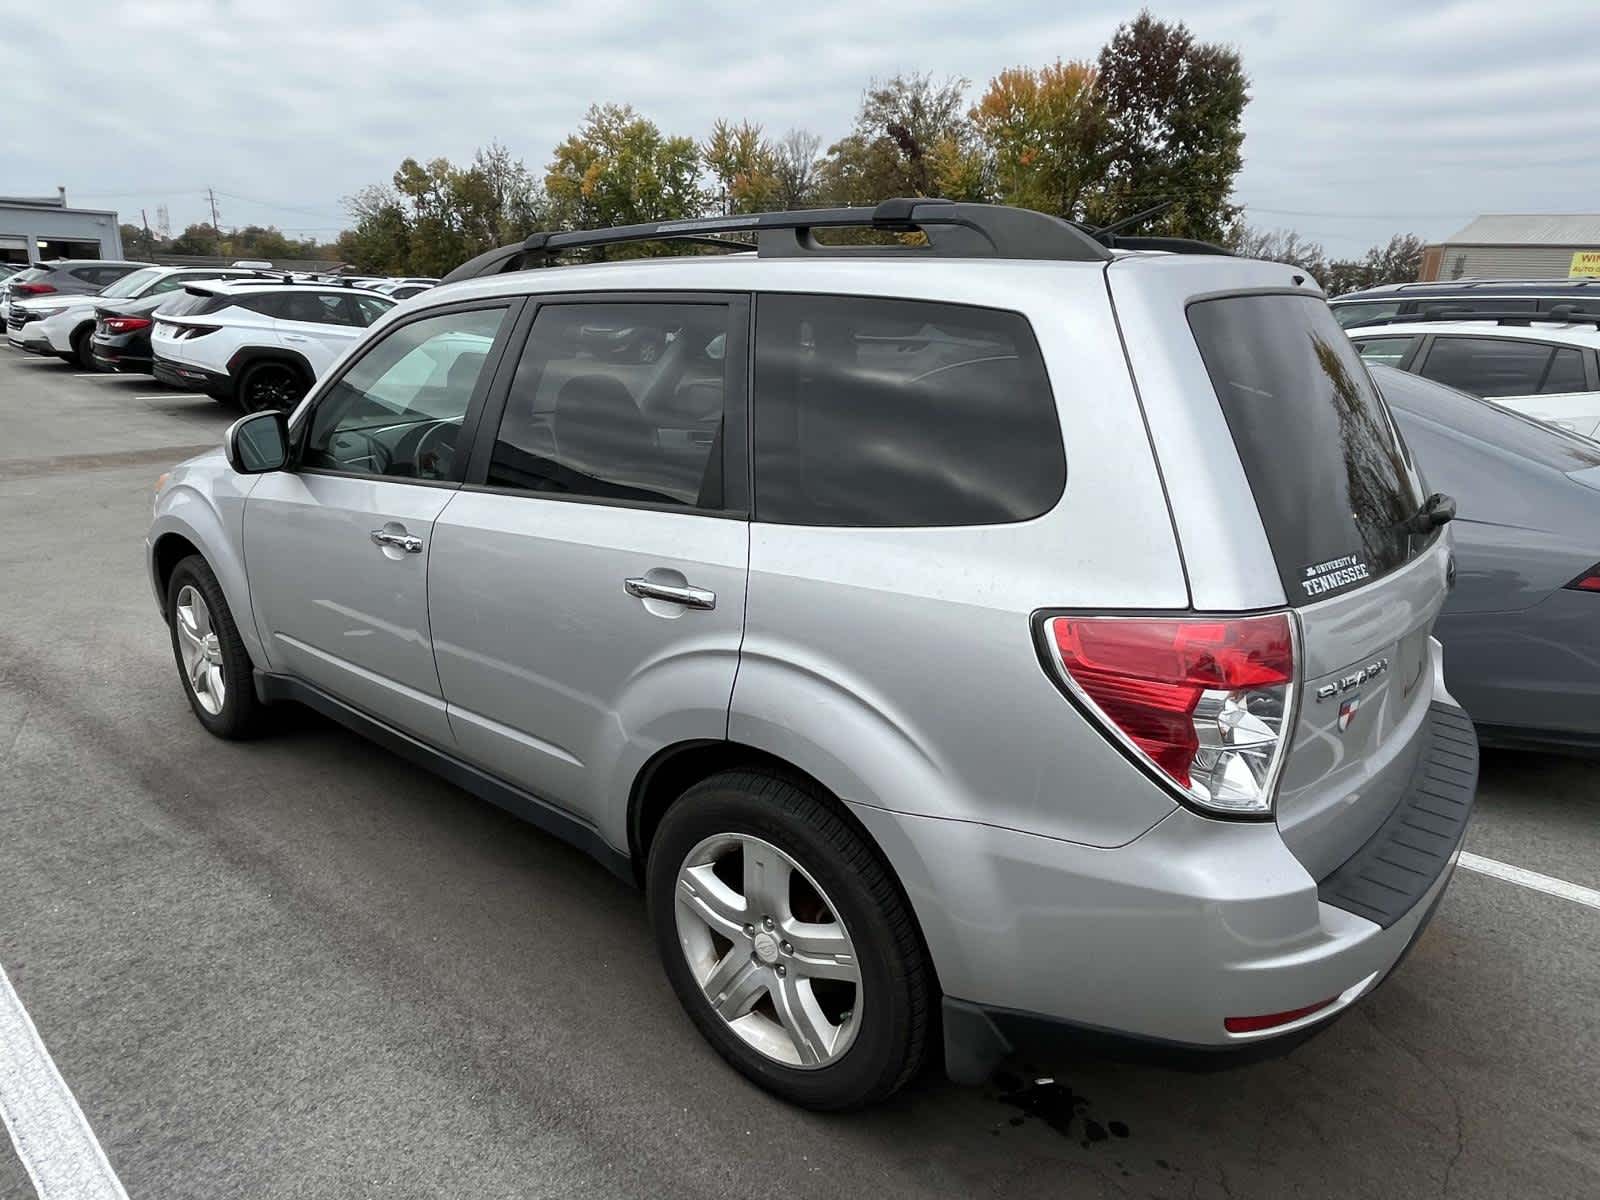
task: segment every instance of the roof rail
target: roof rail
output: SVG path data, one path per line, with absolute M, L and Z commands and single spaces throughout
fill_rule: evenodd
M 490 251 L 464 263 L 443 278 L 444 284 L 539 265 L 566 250 L 653 241 L 684 241 L 738 250 L 754 249 L 763 258 L 836 257 L 902 257 L 999 258 L 1065 261 L 1108 261 L 1112 255 L 1090 232 L 1068 221 L 1026 209 L 925 198 L 895 198 L 870 207 L 785 211 L 654 222 L 596 230 L 533 233 L 523 243 Z M 895 233 L 922 232 L 928 240 L 927 246 L 822 244 L 815 239 L 815 230 L 854 227 Z M 755 233 L 756 243 L 723 240 L 722 234 Z
M 1407 291 L 1457 287 L 1466 289 L 1489 288 L 1500 286 L 1546 286 L 1554 288 L 1583 287 L 1600 283 L 1600 276 L 1591 275 L 1561 278 L 1545 277 L 1541 278 L 1523 277 L 1502 278 L 1488 277 L 1472 277 L 1450 280 L 1414 281 L 1395 285 L 1395 291 Z
M 1421 313 L 1383 316 L 1352 323 L 1344 328 L 1350 330 L 1388 325 L 1432 322 L 1489 323 L 1512 326 L 1526 326 L 1534 324 L 1554 324 L 1593 325 L 1600 330 L 1600 313 L 1579 311 L 1574 305 L 1558 305 L 1545 312 L 1486 312 L 1440 306 L 1430 308 Z

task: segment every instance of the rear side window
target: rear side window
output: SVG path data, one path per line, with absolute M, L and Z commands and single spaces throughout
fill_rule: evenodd
M 1351 303 L 1334 306 L 1333 310 L 1340 327 L 1347 327 L 1375 319 L 1393 317 L 1400 311 L 1401 301 L 1387 301 L 1389 302 Z
M 1358 351 L 1363 360 L 1390 366 L 1398 366 L 1409 356 L 1416 339 L 1412 337 L 1399 337 L 1395 338 L 1367 338 L 1356 343 Z
M 1485 397 L 1536 395 L 1552 358 L 1552 347 L 1546 344 L 1502 338 L 1437 337 L 1434 341 L 1419 373 L 1427 378 Z
M 1189 306 L 1189 321 L 1247 477 L 1290 605 L 1300 606 L 1354 588 L 1405 563 L 1415 548 L 1404 526 L 1422 504 L 1419 481 L 1390 416 L 1353 347 L 1324 302 L 1308 296 L 1262 295 L 1230 297 L 1198 302 Z
M 1587 384 L 1581 352 L 1575 348 L 1563 348 L 1557 350 L 1540 388 L 1543 394 L 1587 391 Z
M 1054 506 L 1064 488 L 1066 464 L 1056 408 L 1041 355 L 1027 321 L 1016 313 L 936 303 L 805 295 L 767 295 L 758 300 L 753 401 L 753 427 L 756 518 L 764 522 L 849 527 L 954 526 L 1014 522 L 1038 516 Z

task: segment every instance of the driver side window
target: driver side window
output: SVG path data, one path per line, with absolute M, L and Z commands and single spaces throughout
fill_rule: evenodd
M 508 311 L 503 307 L 445 313 L 399 326 L 372 346 L 316 404 L 301 457 L 302 467 L 348 473 L 431 480 L 450 478 L 460 427 Z

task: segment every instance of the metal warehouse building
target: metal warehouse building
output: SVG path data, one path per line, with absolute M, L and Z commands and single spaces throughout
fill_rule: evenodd
M 1440 244 L 1426 247 L 1419 280 L 1447 280 L 1459 278 L 1564 278 L 1581 275 L 1600 275 L 1600 213 L 1582 214 L 1492 214 L 1480 216 Z
M 59 188 L 57 196 L 40 198 L 0 196 L 0 262 L 25 263 L 62 258 L 97 258 L 120 259 L 124 254 L 116 211 L 68 208 L 64 188 Z

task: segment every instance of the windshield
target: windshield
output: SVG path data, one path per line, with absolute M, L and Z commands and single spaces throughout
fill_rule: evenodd
M 98 294 L 103 298 L 123 298 L 137 295 L 147 285 L 162 277 L 166 272 L 160 268 L 143 268 L 124 276 L 111 284 Z

